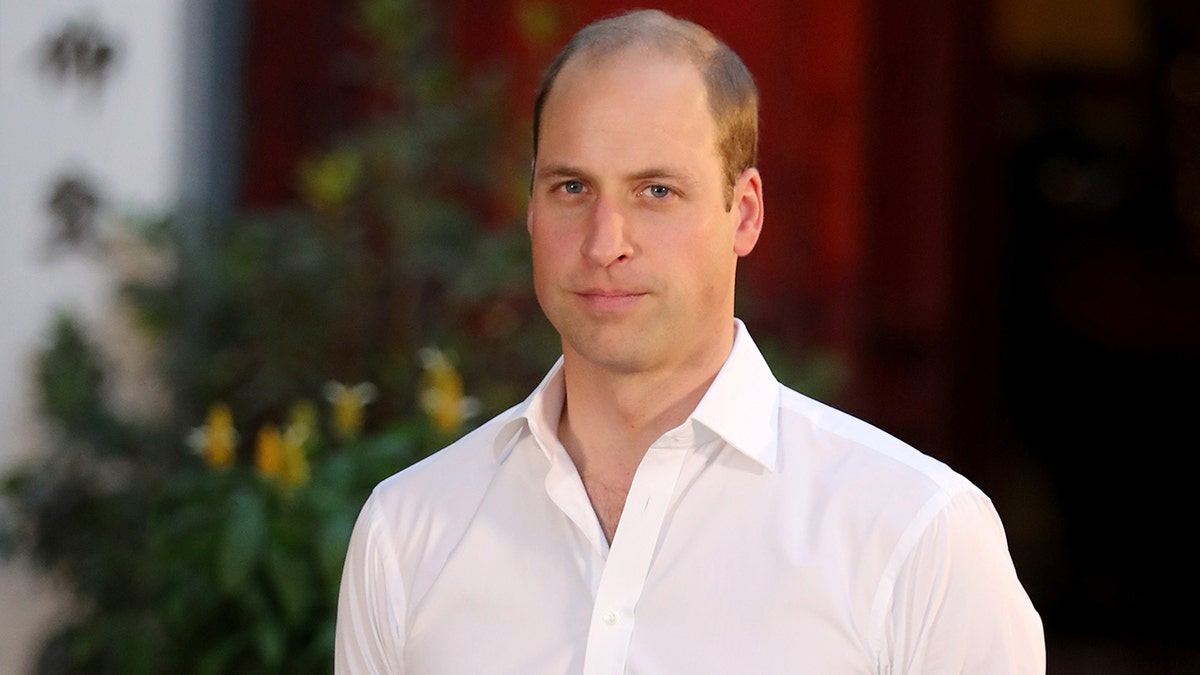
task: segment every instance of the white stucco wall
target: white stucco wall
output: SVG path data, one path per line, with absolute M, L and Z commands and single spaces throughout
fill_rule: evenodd
M 45 205 L 56 178 L 66 171 L 81 171 L 92 179 L 105 203 L 101 226 L 126 213 L 162 210 L 177 201 L 183 178 L 183 116 L 184 0 L 0 0 L 0 440 L 0 472 L 37 455 L 39 445 L 31 382 L 31 356 L 46 335 L 53 313 L 61 307 L 85 316 L 101 336 L 109 331 L 112 276 L 99 256 L 69 249 L 49 255 L 53 228 Z M 61 594 L 20 564 L 0 565 L 0 675 L 26 673 L 36 645 L 63 602 Z M 38 68 L 43 41 L 70 19 L 92 21 L 113 38 L 118 58 L 101 88 L 70 80 L 60 83 Z

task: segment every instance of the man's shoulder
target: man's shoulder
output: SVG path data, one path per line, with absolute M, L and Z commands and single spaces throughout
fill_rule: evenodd
M 511 409 L 488 421 L 447 446 L 385 479 L 376 486 L 373 497 L 389 514 L 400 514 L 414 509 L 423 510 L 439 504 L 461 503 L 473 493 L 484 490 L 499 464 L 497 439 L 512 419 Z
M 474 515 L 496 475 L 501 456 L 496 443 L 511 417 L 511 410 L 496 417 L 437 452 L 381 481 L 374 489 L 363 508 L 357 528 L 361 528 L 366 538 L 403 584 L 407 597 L 420 598 L 428 588 Z
M 812 464 L 810 468 L 818 470 L 837 467 L 831 474 L 842 480 L 864 481 L 868 484 L 877 481 L 888 488 L 889 493 L 920 501 L 931 498 L 949 498 L 964 492 L 979 492 L 972 483 L 939 459 L 926 454 L 887 432 L 859 418 L 781 385 L 780 411 L 781 454 L 796 461 Z
M 989 498 L 974 484 L 940 460 L 922 452 L 869 423 L 783 387 L 780 403 L 780 471 L 791 488 L 813 500 L 811 507 L 822 513 L 825 523 L 836 523 L 840 541 L 850 548 L 848 555 L 879 574 L 892 570 L 931 532 L 940 532 L 943 537 L 958 537 L 983 519 L 995 522 L 995 512 Z

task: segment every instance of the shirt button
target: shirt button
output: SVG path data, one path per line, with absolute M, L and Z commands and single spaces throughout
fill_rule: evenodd
M 605 612 L 602 618 L 605 623 L 610 626 L 614 626 L 620 622 L 620 615 L 615 611 L 609 611 Z

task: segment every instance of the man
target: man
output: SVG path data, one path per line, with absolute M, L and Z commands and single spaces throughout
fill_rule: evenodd
M 733 310 L 736 260 L 753 250 L 763 222 L 762 180 L 756 168 L 757 95 L 750 75 L 733 52 L 696 25 L 654 11 L 628 14 L 591 25 L 575 36 L 545 75 L 535 110 L 533 181 L 528 214 L 537 297 L 562 339 L 563 357 L 528 399 L 434 456 L 381 483 L 362 510 L 344 568 L 337 631 L 337 672 L 344 674 L 643 674 L 1044 673 L 1042 626 L 1014 572 L 999 519 L 987 498 L 964 478 L 879 430 L 779 385 Z

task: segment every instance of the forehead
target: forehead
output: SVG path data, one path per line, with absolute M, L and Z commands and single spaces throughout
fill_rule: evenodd
M 685 57 L 668 53 L 652 46 L 636 45 L 600 55 L 582 53 L 571 59 L 563 68 L 547 96 L 542 113 L 538 161 L 547 153 L 611 150 L 631 155 L 691 149 L 715 156 L 715 132 L 704 81 L 694 64 Z
M 657 80 L 658 85 L 666 84 L 664 78 L 677 85 L 685 85 L 694 91 L 688 93 L 707 95 L 702 78 L 696 63 L 682 52 L 661 47 L 651 43 L 635 43 L 613 49 L 601 48 L 583 49 L 568 60 L 556 78 L 547 99 L 548 106 L 556 93 L 568 88 L 581 86 L 585 91 L 595 89 L 587 84 L 614 79 L 621 81 L 631 90 L 636 90 L 641 82 L 648 80 Z

